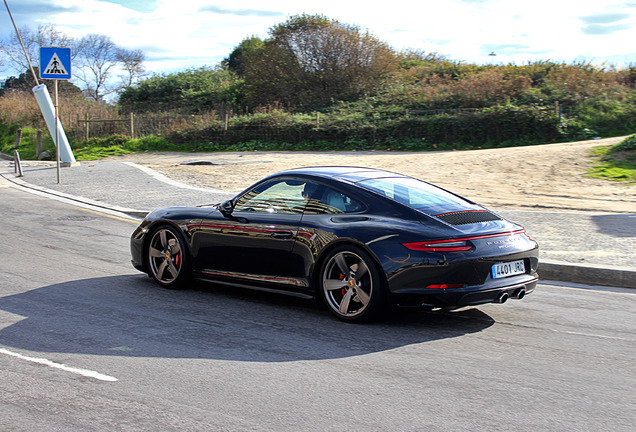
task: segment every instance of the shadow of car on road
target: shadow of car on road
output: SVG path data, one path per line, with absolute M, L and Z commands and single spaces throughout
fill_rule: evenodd
M 596 224 L 598 232 L 615 237 L 622 237 L 627 238 L 636 237 L 636 215 L 632 214 L 612 214 L 608 215 L 592 215 L 591 220 Z
M 159 288 L 147 277 L 140 275 L 126 275 L 72 281 L 48 286 L 23 293 L 0 298 L 0 310 L 15 314 L 15 321 L 0 330 L 0 344 L 18 349 L 40 352 L 62 352 L 101 355 L 176 358 L 199 358 L 240 361 L 271 362 L 344 358 L 389 350 L 413 344 L 418 344 L 480 332 L 494 324 L 494 319 L 475 308 L 451 312 L 399 311 L 378 322 L 359 325 L 343 323 L 312 302 L 292 297 L 197 282 L 191 289 L 174 291 Z

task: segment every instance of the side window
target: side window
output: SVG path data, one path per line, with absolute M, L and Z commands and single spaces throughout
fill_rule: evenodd
M 282 180 L 278 179 L 260 185 L 240 197 L 235 204 L 234 211 L 239 212 L 260 212 L 284 214 L 299 214 L 303 212 L 305 206 L 308 189 L 315 190 L 315 185 L 300 180 L 286 179 Z
M 352 213 L 360 211 L 364 209 L 364 206 L 356 200 L 335 190 L 325 187 L 319 189 L 314 197 L 309 201 L 305 213 L 312 214 L 333 214 Z

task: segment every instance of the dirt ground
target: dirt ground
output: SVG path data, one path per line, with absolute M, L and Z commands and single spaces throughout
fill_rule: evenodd
M 253 152 L 229 153 L 149 153 L 121 156 L 113 159 L 134 161 L 145 165 L 177 181 L 195 186 L 238 192 L 264 176 L 286 169 L 305 166 L 338 165 L 380 168 L 405 174 L 434 183 L 488 207 L 507 209 L 545 209 L 580 211 L 636 213 L 636 183 L 615 182 L 586 177 L 585 173 L 591 162 L 588 154 L 595 146 L 616 144 L 624 138 L 607 139 L 536 146 L 466 151 L 425 152 L 409 153 L 387 152 Z

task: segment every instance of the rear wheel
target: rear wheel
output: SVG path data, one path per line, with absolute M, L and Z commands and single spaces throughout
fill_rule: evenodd
M 166 225 L 158 228 L 153 234 L 147 248 L 148 264 L 152 278 L 160 285 L 167 288 L 181 288 L 190 278 L 190 272 L 188 248 L 182 234 L 176 228 Z
M 382 281 L 375 263 L 365 251 L 358 247 L 351 245 L 339 247 L 331 251 L 321 266 L 320 279 L 320 293 L 328 308 L 335 316 L 344 321 L 357 322 L 369 320 L 377 317 L 383 306 L 382 302 L 384 297 Z

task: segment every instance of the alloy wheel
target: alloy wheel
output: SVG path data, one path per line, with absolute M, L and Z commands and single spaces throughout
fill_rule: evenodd
M 361 317 L 370 306 L 376 295 L 375 291 L 374 276 L 369 265 L 365 259 L 356 252 L 346 250 L 336 252 L 327 260 L 322 273 L 322 282 L 323 296 L 330 310 L 342 319 L 351 320 Z
M 169 286 L 176 285 L 180 279 L 184 265 L 184 254 L 182 245 L 176 234 L 170 229 L 166 227 L 158 230 L 154 233 L 148 247 L 148 252 L 149 266 L 153 277 L 160 285 Z

